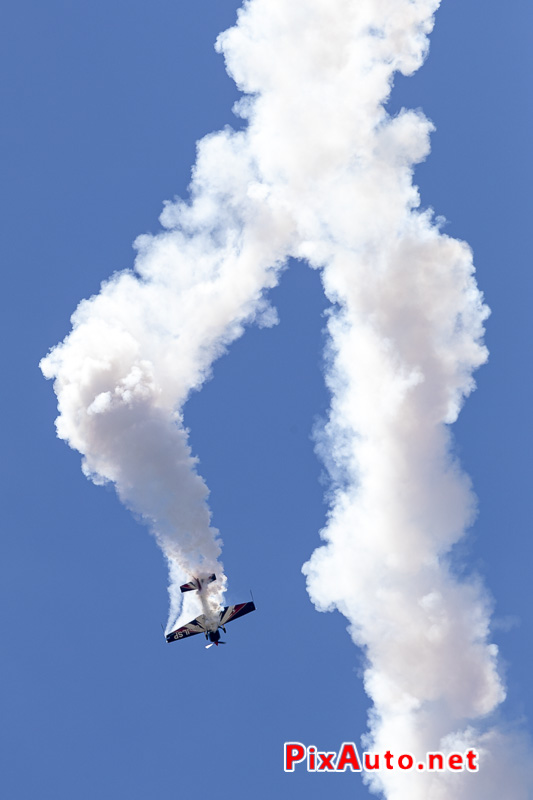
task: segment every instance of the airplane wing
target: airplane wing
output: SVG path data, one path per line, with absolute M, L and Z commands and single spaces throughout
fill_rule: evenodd
M 172 632 L 165 637 L 168 644 L 169 643 L 201 633 L 205 633 L 207 630 L 207 620 L 204 614 L 199 616 L 199 617 Z
M 206 633 L 213 629 L 205 615 L 200 616 L 165 636 L 167 643 L 186 638 L 201 633 Z M 220 612 L 219 625 L 224 625 L 228 622 L 238 618 L 255 610 L 255 605 L 253 601 L 248 602 L 226 607 Z
M 228 622 L 238 618 L 255 610 L 256 608 L 253 601 L 248 601 L 248 602 L 226 607 L 222 610 L 220 618 L 220 625 L 224 625 Z

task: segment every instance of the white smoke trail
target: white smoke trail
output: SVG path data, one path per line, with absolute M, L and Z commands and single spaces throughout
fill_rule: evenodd
M 431 124 L 420 112 L 405 111 L 391 119 L 384 110 L 395 70 L 408 76 L 422 65 L 439 0 L 248 0 L 235 27 L 218 37 L 228 70 L 246 96 L 237 109 L 249 122 L 245 132 L 222 131 L 200 142 L 190 204 L 168 203 L 161 218 L 165 233 L 139 239 L 135 273 L 120 273 L 75 312 L 72 334 L 42 362 L 45 376 L 54 377 L 60 412 L 58 434 L 84 455 L 84 470 L 97 481 L 113 481 L 122 500 L 149 522 L 171 564 L 171 614 L 176 613 L 182 572 L 220 571 L 218 542 L 206 504 L 207 492 L 189 448 L 181 410 L 190 392 L 208 378 L 212 363 L 250 320 L 276 321 L 262 294 L 273 285 L 288 256 L 303 258 L 322 272 L 325 290 L 333 305 L 329 319 L 328 384 L 332 393 L 331 416 L 319 443 L 335 483 L 324 544 L 305 567 L 311 598 L 321 610 L 337 608 L 349 619 L 352 637 L 367 653 L 365 687 L 374 704 L 370 719 L 369 748 L 422 754 L 464 743 L 484 752 L 482 774 L 435 775 L 387 772 L 373 779 L 371 788 L 392 800 L 427 798 L 526 798 L 529 777 L 512 770 L 513 736 L 481 724 L 505 697 L 489 636 L 490 604 L 479 581 L 458 581 L 446 557 L 472 520 L 474 502 L 468 481 L 451 455 L 448 427 L 473 386 L 472 372 L 487 359 L 481 340 L 486 310 L 476 286 L 469 247 L 442 234 L 431 213 L 419 211 L 419 194 L 412 182 L 413 166 L 428 155 Z
M 58 435 L 83 454 L 83 470 L 95 483 L 114 482 L 120 499 L 148 523 L 170 563 L 170 626 L 175 620 L 181 604 L 179 585 L 186 576 L 215 572 L 219 578 L 207 593 L 215 603 L 220 601 L 226 584 L 222 566 L 217 560 L 221 551 L 216 529 L 211 528 L 206 485 L 196 470 L 196 459 L 191 455 L 181 410 L 191 390 L 198 388 L 209 375 L 211 364 L 242 331 L 244 323 L 253 319 L 263 326 L 276 323 L 275 313 L 263 299 L 263 290 L 274 285 L 286 244 L 287 225 L 283 218 L 275 219 L 265 204 L 253 201 L 253 173 L 244 135 L 223 132 L 202 141 L 192 184 L 192 204 L 168 205 L 162 215 L 162 224 L 175 229 L 153 237 L 139 236 L 135 272 L 120 272 L 102 287 L 100 294 L 81 303 L 72 318 L 73 330 L 40 364 L 45 376 L 54 379 L 60 414 L 56 423 Z M 187 597 L 187 607 L 195 607 L 195 599 Z
M 457 418 L 463 399 L 473 388 L 472 372 L 487 359 L 481 339 L 487 310 L 475 283 L 470 248 L 442 234 L 431 213 L 418 211 L 419 196 L 412 182 L 412 167 L 428 155 L 431 124 L 421 113 L 405 111 L 392 120 L 383 109 L 395 70 L 408 75 L 422 65 L 439 0 L 367 0 L 363 2 L 310 0 L 296 4 L 251 0 L 238 26 L 220 38 L 229 68 L 241 89 L 255 96 L 252 103 L 240 105 L 250 121 L 249 138 L 272 204 L 288 209 L 297 230 L 297 249 L 291 253 L 322 269 L 325 291 L 334 305 L 329 318 L 328 383 L 332 393 L 331 416 L 319 444 L 335 483 L 324 547 L 318 549 L 305 567 L 311 597 L 320 609 L 337 608 L 349 619 L 353 640 L 364 648 L 367 658 L 365 686 L 374 703 L 367 745 L 378 751 L 414 752 L 476 746 L 482 754 L 483 774 L 434 776 L 388 771 L 371 780 L 371 788 L 393 799 L 527 797 L 532 778 L 526 761 L 520 762 L 516 737 L 488 726 L 485 719 L 505 698 L 494 645 L 489 642 L 490 602 L 479 580 L 457 580 L 446 557 L 473 519 L 474 503 L 469 481 L 451 455 L 448 425 Z

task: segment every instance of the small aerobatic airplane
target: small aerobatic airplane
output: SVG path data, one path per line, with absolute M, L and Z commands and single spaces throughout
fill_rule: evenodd
M 220 638 L 220 628 L 226 633 L 226 624 L 255 610 L 254 600 L 223 608 L 214 618 L 209 618 L 203 614 L 188 623 L 165 636 L 167 643 L 190 637 L 197 634 L 203 633 L 210 643 L 205 648 L 209 648 L 213 645 L 225 644 Z M 190 582 L 180 587 L 182 592 L 194 590 L 201 590 L 202 586 L 212 582 L 216 579 L 216 575 L 211 575 L 206 578 L 200 579 L 195 578 Z

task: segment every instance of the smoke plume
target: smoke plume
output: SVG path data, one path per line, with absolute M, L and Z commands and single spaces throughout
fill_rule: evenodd
M 528 778 L 512 765 L 518 748 L 513 735 L 486 723 L 505 696 L 494 645 L 489 641 L 490 601 L 479 579 L 458 579 L 450 565 L 449 553 L 471 523 L 476 507 L 469 480 L 452 455 L 449 428 L 474 385 L 472 374 L 488 357 L 481 338 L 488 311 L 476 285 L 469 246 L 444 235 L 430 211 L 422 211 L 412 169 L 428 155 L 432 123 L 419 111 L 404 110 L 392 118 L 385 109 L 395 71 L 409 76 L 423 64 L 439 0 L 248 0 L 240 12 L 237 25 L 219 36 L 217 47 L 244 97 L 234 110 L 248 122 L 244 131 L 225 130 L 201 140 L 187 203 L 179 199 L 164 206 L 161 234 L 138 237 L 135 271 L 116 274 L 95 297 L 81 303 L 73 317 L 73 332 L 42 361 L 43 374 L 54 379 L 59 402 L 58 435 L 83 454 L 83 469 L 95 482 L 113 482 L 122 501 L 147 521 L 170 563 L 171 620 L 178 613 L 181 576 L 213 571 L 222 576 L 215 598 L 220 599 L 224 584 L 218 533 L 211 525 L 206 489 L 188 445 L 182 410 L 188 396 L 208 378 L 213 363 L 250 323 L 275 324 L 275 314 L 264 298 L 290 257 L 303 259 L 320 272 L 331 307 L 328 320 L 327 381 L 332 398 L 330 415 L 316 445 L 331 475 L 330 508 L 321 546 L 305 566 L 310 597 L 320 610 L 339 609 L 349 621 L 352 638 L 366 653 L 365 688 L 372 701 L 366 749 L 411 752 L 421 759 L 426 750 L 479 748 L 482 773 L 434 775 L 393 771 L 371 777 L 370 788 L 392 800 L 505 797 L 526 799 Z
M 40 363 L 45 377 L 54 378 L 60 416 L 56 421 L 58 436 L 83 454 L 83 471 L 96 483 L 113 482 L 123 503 L 147 522 L 168 559 L 170 575 L 170 625 L 175 619 L 181 604 L 179 585 L 188 576 L 216 572 L 219 600 L 225 587 L 218 531 L 211 526 L 205 481 L 198 475 L 183 422 L 182 408 L 191 390 L 199 388 L 209 375 L 212 363 L 242 331 L 244 323 L 255 319 L 261 325 L 272 325 L 277 317 L 264 300 L 263 290 L 275 284 L 280 255 L 286 248 L 284 224 L 246 198 L 252 176 L 244 137 L 227 132 L 207 138 L 200 145 L 190 205 L 167 206 L 161 218 L 170 231 L 138 238 L 135 272 L 120 272 L 103 285 L 98 295 L 81 302 L 72 318 L 73 332 Z

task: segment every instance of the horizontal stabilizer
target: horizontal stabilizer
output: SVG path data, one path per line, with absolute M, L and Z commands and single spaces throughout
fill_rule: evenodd
M 217 579 L 215 573 L 210 575 L 197 578 L 193 578 L 191 581 L 180 586 L 180 589 L 182 593 L 190 591 L 197 591 L 201 589 L 204 585 L 211 583 Z

